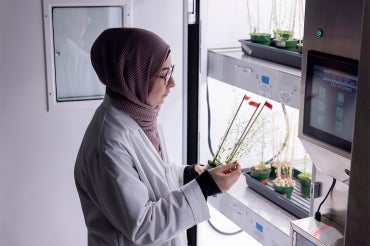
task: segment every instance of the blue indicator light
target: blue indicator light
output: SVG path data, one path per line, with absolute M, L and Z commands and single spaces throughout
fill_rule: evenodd
M 261 77 L 261 79 L 262 83 L 268 85 L 269 85 L 269 77 L 264 75 Z
M 263 226 L 257 222 L 256 223 L 256 229 L 261 232 L 263 233 Z

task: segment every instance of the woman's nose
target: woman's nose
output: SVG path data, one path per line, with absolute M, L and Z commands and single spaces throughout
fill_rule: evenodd
M 176 84 L 174 79 L 173 76 L 171 76 L 168 82 L 168 87 L 171 87 L 169 88 L 174 87 L 175 87 Z

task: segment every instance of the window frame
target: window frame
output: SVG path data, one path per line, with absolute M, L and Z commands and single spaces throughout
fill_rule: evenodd
M 79 99 L 67 101 L 58 101 L 56 87 L 56 68 L 54 52 L 55 54 L 53 27 L 53 9 L 60 7 L 76 8 L 87 7 L 118 7 L 122 8 L 122 26 L 127 27 L 132 26 L 131 4 L 131 0 L 89 0 L 85 1 L 79 0 L 80 1 L 70 0 L 43 0 L 43 11 L 44 33 L 45 56 L 47 99 L 47 110 L 50 111 L 76 110 L 83 109 L 93 109 L 100 105 L 102 99 L 89 99 L 83 100 Z

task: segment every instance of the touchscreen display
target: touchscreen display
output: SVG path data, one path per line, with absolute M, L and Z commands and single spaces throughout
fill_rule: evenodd
M 308 51 L 307 70 L 305 94 L 304 121 L 303 132 L 307 135 L 351 153 L 351 146 L 353 134 L 354 118 L 356 99 L 357 86 L 358 80 L 357 75 L 358 61 L 341 57 L 334 56 L 312 51 Z
M 298 246 L 318 246 L 301 235 L 297 233 L 295 234 L 296 236 L 296 240 L 295 245 Z

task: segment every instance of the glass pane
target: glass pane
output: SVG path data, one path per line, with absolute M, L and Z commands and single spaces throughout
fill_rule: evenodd
M 123 26 L 123 14 L 122 7 L 53 7 L 53 26 L 54 48 L 56 95 L 58 102 L 99 99 L 103 98 L 105 91 L 105 87 L 99 80 L 91 64 L 90 57 L 90 51 L 92 44 L 99 34 L 106 28 Z

